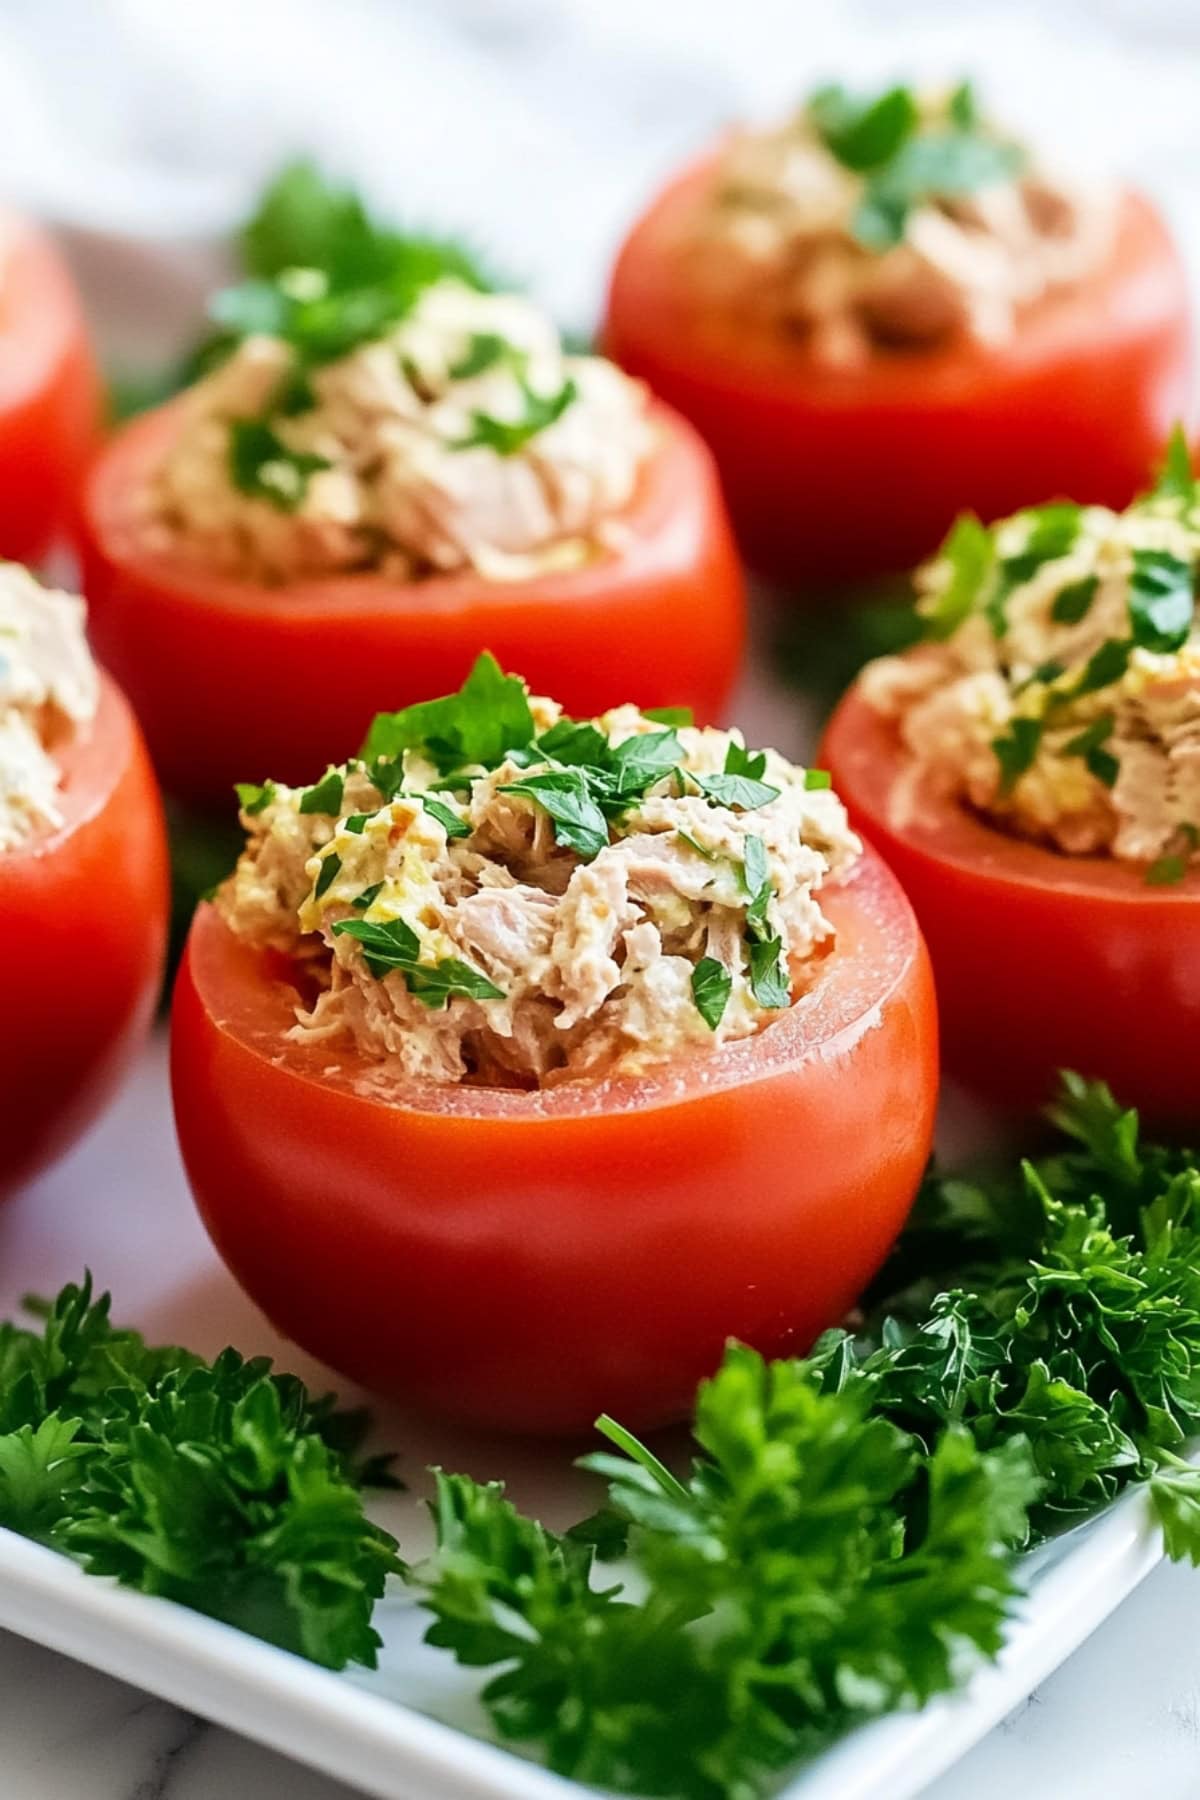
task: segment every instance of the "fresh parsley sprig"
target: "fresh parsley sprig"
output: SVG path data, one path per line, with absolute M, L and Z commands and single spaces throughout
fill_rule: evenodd
M 379 1639 L 370 1617 L 389 1575 L 404 1573 L 394 1540 L 364 1517 L 361 1486 L 388 1481 L 387 1462 L 357 1463 L 365 1420 L 312 1397 L 295 1377 L 275 1374 L 266 1358 L 246 1360 L 228 1348 L 211 1363 L 183 1349 L 149 1347 L 139 1334 L 110 1324 L 108 1295 L 95 1299 L 87 1279 L 64 1289 L 46 1310 L 41 1331 L 0 1324 L 0 1525 L 67 1553 L 91 1572 L 182 1603 L 334 1669 L 355 1662 L 374 1667 Z

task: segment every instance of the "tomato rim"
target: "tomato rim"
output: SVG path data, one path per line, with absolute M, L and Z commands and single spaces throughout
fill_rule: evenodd
M 401 580 L 371 570 L 313 575 L 297 581 L 269 584 L 255 579 L 207 573 L 195 560 L 146 547 L 137 503 L 151 473 L 170 446 L 185 403 L 183 395 L 126 423 L 98 454 L 85 482 L 82 504 L 88 530 L 99 551 L 113 566 L 135 568 L 140 579 L 169 588 L 173 599 L 218 614 L 260 616 L 266 596 L 279 608 L 280 619 L 302 623 L 307 612 L 324 615 L 332 608 L 347 617 L 373 617 L 382 607 L 392 616 L 416 606 L 424 617 L 452 618 L 480 610 L 481 592 L 493 595 L 498 603 L 519 595 L 522 605 L 546 605 L 551 615 L 576 595 L 589 598 L 605 587 L 628 553 L 628 545 L 606 549 L 575 569 L 541 571 L 509 582 L 486 578 L 473 568 Z M 628 535 L 647 556 L 670 539 L 676 470 L 686 471 L 688 491 L 697 472 L 716 480 L 710 452 L 688 422 L 667 404 L 653 399 L 648 412 L 656 440 L 643 465 L 634 497 L 625 509 L 603 521 Z

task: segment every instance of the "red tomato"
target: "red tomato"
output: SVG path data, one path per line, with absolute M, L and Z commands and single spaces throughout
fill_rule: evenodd
M 1063 1067 L 1107 1080 L 1119 1098 L 1157 1122 L 1195 1125 L 1200 1118 L 1200 870 L 1173 887 L 1148 887 L 1143 870 L 1103 858 L 1073 857 L 1009 836 L 951 799 L 922 802 L 919 819 L 893 825 L 893 799 L 906 761 L 894 728 L 852 690 L 837 708 L 821 753 L 854 822 L 883 854 L 910 897 L 928 943 L 937 985 L 945 1067 L 992 1099 L 1027 1105 L 1049 1099 Z
M 904 896 L 878 860 L 869 856 L 852 879 L 822 896 L 841 934 L 813 992 L 761 1035 L 642 1079 L 567 1085 L 539 1094 L 415 1083 L 390 1099 L 354 1052 L 287 1041 L 297 993 L 263 958 L 238 943 L 211 906 L 197 912 L 176 992 L 172 1056 L 176 1117 L 184 1159 L 203 1218 L 230 1270 L 280 1329 L 337 1369 L 372 1388 L 495 1427 L 546 1432 L 582 1431 L 606 1407 L 636 1427 L 682 1416 L 730 1334 L 772 1353 L 800 1350 L 847 1309 L 883 1258 L 905 1216 L 929 1154 L 937 1083 L 935 1010 L 925 951 Z
M 739 667 L 744 635 L 744 586 L 710 457 L 689 427 L 662 408 L 656 415 L 662 439 L 625 523 L 629 544 L 585 568 L 514 582 L 489 581 L 472 572 L 402 583 L 365 573 L 274 588 L 209 576 L 144 551 L 136 522 L 139 491 L 175 429 L 176 409 L 168 406 L 125 427 L 101 457 L 85 490 L 81 553 L 94 642 L 137 706 L 160 776 L 168 790 L 197 804 L 228 803 L 232 782 L 266 777 L 301 783 L 328 759 L 354 755 L 374 713 L 458 688 L 482 648 L 578 716 L 591 716 L 638 693 L 646 706 L 691 705 L 702 723 L 720 716 Z
M 101 392 L 78 297 L 67 269 L 48 240 L 28 224 L 3 213 L 0 217 L 0 237 L 4 244 L 0 286 L 0 558 L 37 564 L 68 526 L 83 468 L 99 437 Z
M 1115 248 L 1107 266 L 1077 292 L 1053 297 L 1028 313 L 1013 344 L 999 348 L 965 342 L 925 351 L 878 351 L 860 370 L 831 370 L 794 343 L 706 313 L 679 273 L 677 242 L 711 175 L 710 158 L 672 183 L 634 227 L 615 264 L 604 332 L 605 351 L 693 422 L 716 456 L 742 549 L 752 564 L 780 580 L 843 582 L 909 568 L 937 546 L 959 511 L 970 508 L 989 521 L 1060 493 L 1121 508 L 1143 489 L 1174 423 L 1191 415 L 1191 326 L 1183 267 L 1162 222 L 1147 200 L 1124 196 Z
M 104 678 L 98 715 L 90 732 L 63 747 L 62 826 L 0 853 L 0 992 L 3 1002 L 0 1042 L 0 1198 L 65 1149 L 93 1119 L 122 1075 L 150 1020 L 161 977 L 167 917 L 167 856 L 161 810 L 147 754 L 128 706 L 115 686 Z

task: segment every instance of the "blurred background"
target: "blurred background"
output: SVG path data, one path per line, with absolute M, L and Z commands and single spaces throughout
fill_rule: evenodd
M 402 0 L 52 0 L 0 0 L 0 192 L 51 221 L 65 237 L 110 365 L 150 367 L 193 338 L 205 291 L 220 274 L 222 236 L 249 208 L 264 179 L 289 155 L 308 150 L 402 222 L 465 233 L 504 271 L 533 288 L 568 328 L 586 331 L 597 311 L 607 262 L 622 230 L 658 178 L 726 121 L 784 110 L 819 77 L 973 77 L 996 110 L 1068 156 L 1103 161 L 1154 189 L 1200 273 L 1200 108 L 1196 107 L 1200 10 L 1193 0 L 919 0 Z

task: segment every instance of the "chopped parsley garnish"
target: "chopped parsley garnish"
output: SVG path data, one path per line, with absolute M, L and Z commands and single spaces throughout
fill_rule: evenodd
M 1190 634 L 1194 613 L 1194 577 L 1191 564 L 1164 550 L 1140 549 L 1133 552 L 1133 567 L 1129 590 L 1129 612 L 1134 645 L 1153 652 L 1168 653 L 1181 649 Z
M 1030 768 L 1036 756 L 1044 730 L 1044 721 L 1036 718 L 1016 717 L 1010 721 L 1008 731 L 992 740 L 992 748 L 1001 767 L 1000 794 L 1010 793 L 1021 775 Z
M 1177 423 L 1172 432 L 1163 468 L 1155 485 L 1148 497 L 1152 499 L 1179 499 L 1189 506 L 1197 500 L 1197 488 L 1187 439 L 1182 426 Z
M 1082 756 L 1090 772 L 1106 786 L 1113 787 L 1119 773 L 1119 764 L 1115 756 L 1104 748 L 1115 726 L 1115 716 L 1109 712 L 1100 716 L 1065 744 L 1063 754 Z
M 643 709 L 643 716 L 650 720 L 676 729 L 692 727 L 694 723 L 694 713 L 692 708 L 684 706 L 669 706 L 665 707 Z
M 495 333 L 476 333 L 471 336 L 466 353 L 447 371 L 453 380 L 465 380 L 477 376 L 500 364 L 523 361 L 523 357 L 507 339 Z
M 691 991 L 697 1010 L 710 1030 L 716 1031 L 724 1014 L 732 989 L 732 976 L 722 963 L 713 957 L 705 956 L 694 967 L 691 978 Z
M 295 352 L 291 410 L 305 403 L 306 372 L 384 334 L 408 314 L 423 291 L 439 279 L 454 278 L 482 291 L 494 285 L 471 251 L 457 242 L 425 234 L 393 230 L 372 218 L 355 192 L 329 184 L 310 162 L 297 162 L 284 169 L 265 193 L 256 213 L 241 233 L 240 248 L 247 279 L 214 295 L 209 311 L 217 332 L 192 356 L 187 378 L 194 379 L 223 361 L 245 336 L 260 332 L 285 339 Z
M 855 97 L 839 86 L 822 87 L 809 100 L 808 117 L 831 155 L 848 169 L 864 178 L 864 190 L 852 226 L 856 238 L 869 249 L 884 253 L 903 240 L 911 210 L 931 200 L 959 196 L 1014 177 L 1025 166 L 1025 153 L 1015 144 L 996 139 L 984 130 L 972 88 L 964 82 L 950 95 L 945 121 L 923 121 L 919 104 L 910 89 L 896 86 L 873 98 Z
M 370 885 L 353 898 L 350 904 L 357 909 L 366 910 L 372 905 L 385 885 L 383 880 Z
M 1120 680 L 1126 672 L 1133 647 L 1132 643 L 1126 640 L 1110 639 L 1102 643 L 1089 659 L 1073 691 L 1077 697 L 1099 690 Z
M 366 813 L 358 813 L 346 817 L 341 823 L 341 828 L 355 835 L 361 835 L 370 819 L 373 815 Z
M 746 914 L 747 925 L 759 926 L 764 922 L 768 905 L 773 893 L 767 850 L 761 839 L 749 833 L 744 840 L 744 858 L 742 870 L 742 881 L 749 902 Z
M 726 774 L 746 776 L 753 780 L 760 780 L 766 769 L 766 752 L 752 752 L 733 739 L 727 749 L 723 769 Z
M 1099 585 L 1099 577 L 1093 574 L 1067 585 L 1060 589 L 1052 604 L 1051 617 L 1057 624 L 1077 624 L 1087 615 Z
M 235 790 L 241 810 L 251 817 L 260 813 L 273 803 L 276 795 L 276 784 L 269 780 L 261 784 L 239 783 L 235 784 Z
M 337 817 L 343 801 L 344 789 L 344 770 L 335 767 L 330 769 L 320 782 L 309 788 L 303 793 L 298 804 L 299 813 L 305 815 L 313 814 Z
M 506 420 L 478 411 L 471 412 L 471 431 L 451 447 L 460 450 L 485 447 L 504 457 L 518 454 L 532 439 L 557 421 L 577 398 L 578 391 L 574 380 L 569 377 L 553 395 L 538 395 L 523 376 L 517 380 L 526 406 L 523 415 L 515 420 Z
M 1083 508 L 1072 502 L 1056 502 L 1026 512 L 1023 516 L 1029 523 L 1029 532 L 1023 549 L 999 560 L 995 582 L 985 608 L 995 636 L 1002 637 L 1006 629 L 1006 605 L 1012 591 L 1032 579 L 1047 563 L 1059 560 L 1073 549 L 1078 539 Z
M 681 772 L 685 779 L 695 784 L 706 797 L 715 803 L 730 808 L 753 810 L 768 804 L 779 796 L 781 790 L 761 780 L 744 775 L 728 773 L 706 775 L 687 770 Z
M 949 566 L 949 579 L 941 590 L 922 603 L 921 610 L 927 635 L 936 640 L 949 639 L 975 608 L 994 568 L 995 548 L 993 534 L 972 514 L 963 514 L 956 521 L 938 554 L 938 559 Z
M 1147 884 L 1153 886 L 1174 885 L 1183 880 L 1194 864 L 1194 853 L 1200 845 L 1200 829 L 1189 822 L 1178 826 L 1175 836 L 1181 848 L 1162 855 L 1147 867 L 1144 878 Z
M 362 945 L 364 961 L 373 977 L 382 978 L 393 972 L 400 972 L 410 993 L 431 1009 L 442 1008 L 453 995 L 481 1000 L 504 999 L 503 992 L 483 974 L 458 958 L 448 957 L 431 964 L 420 961 L 420 941 L 415 931 L 402 918 L 380 923 L 357 919 L 341 919 L 332 924 L 333 935 L 350 935 Z
M 810 767 L 804 771 L 804 777 L 803 786 L 806 791 L 828 791 L 832 785 L 832 777 L 830 772 L 823 769 Z
M 535 772 L 519 781 L 504 786 L 498 791 L 517 794 L 535 802 L 553 821 L 556 841 L 575 851 L 583 860 L 591 860 L 609 844 L 609 823 L 593 794 L 586 771 L 567 769 Z
M 421 793 L 418 797 L 424 810 L 442 826 L 449 839 L 468 837 L 472 835 L 472 827 L 449 807 L 428 793 Z
M 406 749 L 420 750 L 444 775 L 466 767 L 496 768 L 511 750 L 530 746 L 535 734 L 525 685 L 518 676 L 504 674 L 490 651 L 481 652 L 458 693 L 413 705 L 398 712 L 378 714 L 372 724 L 360 755 L 370 765 L 381 757 L 398 762 Z
M 783 941 L 779 935 L 749 940 L 746 945 L 748 958 L 748 980 L 755 999 L 764 1009 L 779 1009 L 789 1005 L 791 996 L 789 979 L 783 954 Z
M 234 419 L 229 425 L 229 469 L 234 486 L 250 497 L 266 501 L 280 511 L 295 512 L 303 503 L 311 474 L 331 467 L 326 458 L 313 454 L 290 450 L 264 420 Z
M 320 899 L 332 885 L 340 871 L 342 864 L 340 855 L 331 851 L 322 858 L 319 872 L 314 887 L 314 898 Z

